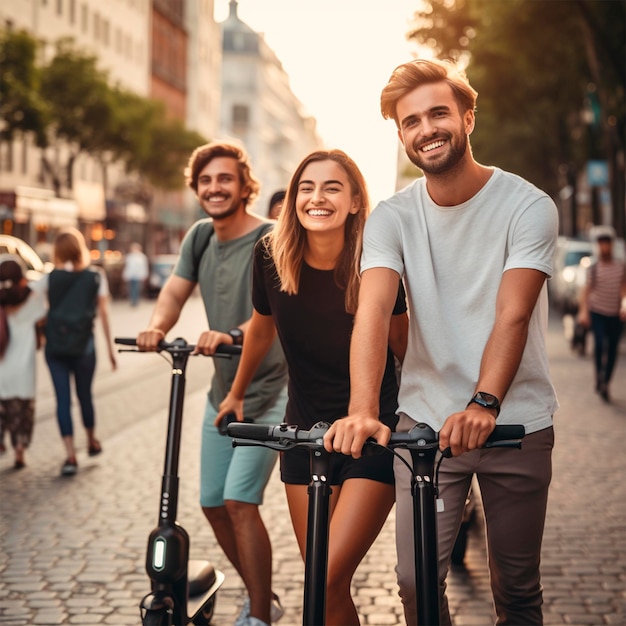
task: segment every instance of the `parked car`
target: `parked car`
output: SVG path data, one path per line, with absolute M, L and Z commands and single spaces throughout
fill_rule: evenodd
M 559 237 L 555 255 L 553 276 L 548 282 L 548 288 L 552 305 L 558 308 L 562 314 L 576 314 L 578 307 L 578 296 L 580 285 L 580 269 L 581 261 L 583 267 L 588 264 L 588 259 L 593 255 L 593 245 L 590 241 L 563 237 Z
M 161 289 L 171 274 L 178 258 L 177 254 L 161 254 L 155 256 L 150 259 L 150 273 L 148 281 L 148 297 L 157 297 Z
M 53 264 L 49 262 L 44 263 L 39 256 L 31 246 L 21 239 L 8 234 L 0 234 L 0 254 L 12 254 L 20 257 L 26 267 L 26 278 L 29 280 L 38 280 L 43 274 L 53 270 Z

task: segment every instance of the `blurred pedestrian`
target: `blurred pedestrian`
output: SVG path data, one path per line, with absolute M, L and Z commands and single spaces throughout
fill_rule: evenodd
M 48 239 L 48 231 L 42 230 L 37 232 L 37 241 L 34 246 L 34 249 L 37 254 L 44 263 L 50 262 L 52 261 L 53 245 Z
M 280 214 L 283 204 L 286 193 L 285 190 L 277 190 L 272 196 L 269 203 L 268 212 L 268 217 L 271 219 L 277 220 Z
M 498 624 L 542 624 L 542 587 L 539 567 L 554 444 L 553 414 L 559 405 L 549 374 L 545 340 L 548 310 L 546 278 L 552 274 L 559 218 L 554 201 L 545 193 L 514 174 L 476 162 L 469 143 L 475 124 L 476 93 L 462 69 L 442 61 L 417 59 L 396 67 L 381 94 L 381 113 L 394 121 L 407 156 L 425 175 L 377 206 L 365 225 L 359 302 L 351 344 L 351 391 L 349 416 L 334 422 L 326 436 L 326 449 L 359 455 L 367 436 L 387 444 L 390 430 L 378 420 L 376 397 L 386 353 L 386 336 L 399 277 L 404 278 L 409 304 L 409 335 L 400 384 L 398 432 L 408 432 L 420 421 L 439 432 L 439 447 L 455 456 L 442 462 L 438 475 L 438 498 L 442 506 L 437 515 L 441 624 L 451 624 L 445 589 L 451 555 L 474 474 L 478 479 L 485 515 L 491 586 Z M 416 574 L 413 545 L 413 502 L 410 471 L 395 458 L 397 574 L 407 624 L 417 624 Z M 497 424 L 522 424 L 526 432 L 522 450 L 513 453 L 495 449 L 480 449 Z M 405 449 L 398 454 L 411 459 Z
M 610 402 L 609 386 L 615 367 L 620 339 L 626 317 L 626 263 L 614 259 L 614 243 L 615 233 L 613 227 L 598 227 L 595 231 L 595 237 L 598 248 L 598 259 L 588 267 L 586 282 L 580 294 L 578 321 L 586 328 L 591 328 L 594 338 L 595 390 L 605 402 Z
M 364 178 L 354 161 L 340 150 L 311 152 L 298 166 L 289 184 L 289 200 L 274 231 L 255 247 L 253 283 L 253 312 L 239 368 L 229 394 L 221 404 L 216 423 L 233 411 L 241 421 L 244 417 L 243 404 L 246 388 L 278 333 L 289 367 L 289 387 L 286 422 L 308 430 L 320 421 L 331 422 L 347 413 L 350 390 L 349 349 L 359 285 L 358 264 L 363 228 L 370 205 Z M 356 459 L 334 454 L 328 479 L 333 491 L 330 513 L 326 621 L 328 625 L 347 626 L 360 623 L 351 594 L 351 585 L 354 572 L 379 533 L 394 502 L 393 456 L 383 454 Z M 281 453 L 281 478 L 285 486 L 292 522 L 303 560 L 306 556 L 308 489 L 311 479 L 308 450 L 295 449 Z M 396 282 L 395 306 L 388 338 L 384 379 L 376 394 L 382 422 L 396 429 L 397 385 L 393 350 L 401 362 L 404 354 L 408 324 L 404 294 Z
M 36 324 L 44 318 L 46 309 L 45 300 L 41 294 L 31 289 L 26 279 L 20 258 L 4 254 L 0 258 L 0 418 L 2 438 L 7 431 L 15 454 L 14 469 L 25 468 L 25 450 L 31 442 L 34 426 L 35 411 L 37 335 Z
M 55 267 L 50 274 L 45 274 L 37 284 L 37 288 L 47 294 L 49 305 L 46 323 L 45 355 L 55 392 L 57 404 L 57 418 L 66 453 L 66 459 L 62 466 L 61 475 L 70 476 L 75 474 L 78 466 L 74 444 L 71 410 L 71 395 L 70 382 L 73 377 L 83 423 L 86 430 L 89 456 L 94 456 L 102 452 L 102 447 L 95 435 L 95 415 L 92 393 L 92 385 L 96 364 L 95 340 L 93 331 L 94 319 L 98 316 L 101 320 L 112 369 L 116 369 L 116 360 L 109 325 L 109 291 L 107 279 L 103 271 L 90 267 L 90 256 L 82 234 L 76 228 L 65 228 L 58 233 L 54 242 L 53 260 Z
M 156 350 L 159 342 L 175 324 L 185 303 L 199 284 L 207 316 L 207 329 L 196 341 L 196 352 L 211 356 L 219 344 L 243 345 L 252 309 L 251 287 L 252 253 L 256 242 L 273 227 L 273 222 L 255 215 L 249 208 L 261 187 L 250 170 L 249 159 L 243 148 L 233 144 L 217 142 L 198 147 L 191 156 L 186 173 L 188 186 L 193 190 L 209 219 L 200 220 L 191 227 L 184 238 L 176 266 L 161 291 L 147 329 L 138 334 L 137 343 L 141 350 Z M 249 594 L 236 621 L 237 626 L 261 626 L 277 620 L 284 611 L 271 589 L 272 559 L 270 538 L 259 510 L 265 488 L 277 459 L 277 452 L 259 447 L 233 447 L 229 438 L 221 435 L 214 424 L 219 405 L 229 390 L 236 371 L 238 359 L 214 359 L 214 374 L 208 396 L 202 430 L 200 482 L 200 505 L 222 549 L 240 576 Z M 283 419 L 287 397 L 285 360 L 277 340 L 258 370 L 245 398 L 245 415 L 260 424 L 279 424 Z
M 125 262 L 122 277 L 127 284 L 130 301 L 132 306 L 137 306 L 141 297 L 144 285 L 149 273 L 149 266 L 148 259 L 142 250 L 142 246 L 136 242 L 132 242 L 125 258 Z

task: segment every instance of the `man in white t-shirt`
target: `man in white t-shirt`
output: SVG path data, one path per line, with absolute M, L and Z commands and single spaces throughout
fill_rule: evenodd
M 148 259 L 142 249 L 141 243 L 132 242 L 128 253 L 125 258 L 125 263 L 123 271 L 123 279 L 128 283 L 128 294 L 132 306 L 137 306 L 141 297 L 142 289 L 143 285 L 149 274 L 149 264 Z
M 366 224 L 361 268 L 362 280 L 351 350 L 351 399 L 348 417 L 334 423 L 326 438 L 326 448 L 359 457 L 364 440 L 371 436 L 386 445 L 390 432 L 378 419 L 376 395 L 383 369 L 387 333 L 398 277 L 404 278 L 410 311 L 409 341 L 401 378 L 398 431 L 408 431 L 419 421 L 439 432 L 440 449 L 450 448 L 455 458 L 444 460 L 439 473 L 439 494 L 445 509 L 437 515 L 442 624 L 451 624 L 445 593 L 445 580 L 471 479 L 476 474 L 484 503 L 492 589 L 499 624 L 542 624 L 542 588 L 538 569 L 550 478 L 553 441 L 552 416 L 558 405 L 550 379 L 544 339 L 548 310 L 545 280 L 551 273 L 558 226 L 556 206 L 548 196 L 520 177 L 474 161 L 468 138 L 474 128 L 476 93 L 463 73 L 447 62 L 416 60 L 397 67 L 381 95 L 382 116 L 394 119 L 408 157 L 425 175 L 377 206 Z M 407 624 L 417 624 L 413 538 L 413 515 L 409 472 L 397 462 L 396 475 L 398 578 Z M 524 424 L 527 433 L 521 451 L 480 449 L 496 424 Z

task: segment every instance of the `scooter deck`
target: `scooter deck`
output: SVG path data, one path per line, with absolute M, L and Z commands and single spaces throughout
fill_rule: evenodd
M 205 604 L 207 600 L 216 594 L 216 593 L 222 585 L 225 579 L 225 575 L 219 570 L 215 570 L 215 579 L 212 585 L 202 593 L 195 595 L 189 597 L 187 603 L 187 613 L 191 621 Z

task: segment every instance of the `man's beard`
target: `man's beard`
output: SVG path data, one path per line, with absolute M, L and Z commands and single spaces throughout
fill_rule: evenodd
M 419 148 L 413 147 L 412 153 L 406 153 L 412 163 L 418 167 L 427 174 L 438 175 L 444 174 L 454 169 L 465 156 L 468 146 L 468 141 L 466 133 L 462 132 L 456 139 L 455 136 L 450 136 L 449 149 L 448 153 L 442 159 L 429 161 L 422 158 L 422 154 Z M 435 142 L 438 138 L 436 137 L 431 140 Z
M 219 210 L 214 214 L 211 209 L 211 203 L 207 200 L 203 200 L 201 205 L 205 213 L 215 221 L 217 221 L 228 218 L 237 212 L 242 205 L 242 201 L 240 200 L 237 202 L 233 202 L 229 208 L 225 210 Z

